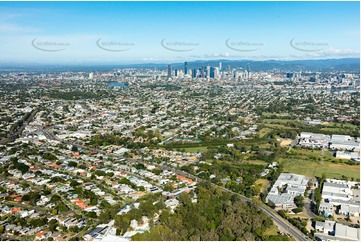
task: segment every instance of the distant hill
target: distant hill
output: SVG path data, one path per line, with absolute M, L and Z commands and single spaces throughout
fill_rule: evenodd
M 290 61 L 278 60 L 267 60 L 263 61 L 245 60 L 206 60 L 188 61 L 188 69 L 198 69 L 204 66 L 211 66 L 218 67 L 220 62 L 222 62 L 222 67 L 226 69 L 229 64 L 233 68 L 241 68 L 246 69 L 248 64 L 252 71 L 267 71 L 275 69 L 283 71 L 303 71 L 307 70 L 312 71 L 335 71 L 358 72 L 360 71 L 360 58 L 343 58 L 341 59 L 304 60 L 294 60 Z M 147 63 L 145 64 L 125 64 L 119 65 L 111 64 L 107 65 L 103 64 L 65 65 L 64 64 L 58 65 L 50 64 L 52 65 L 32 64 L 0 64 L 0 72 L 26 71 L 43 72 L 83 71 L 108 71 L 116 69 L 129 68 L 157 68 L 166 70 L 169 63 Z M 173 69 L 184 69 L 184 62 L 180 63 L 170 63 Z
M 302 71 L 306 70 L 315 71 L 349 71 L 358 72 L 360 69 L 360 58 L 345 58 L 343 59 L 335 59 L 313 60 L 297 60 L 291 61 L 271 60 L 263 61 L 241 60 L 222 60 L 200 61 L 188 62 L 188 68 L 194 68 L 198 69 L 202 67 L 202 65 L 219 66 L 219 62 L 222 62 L 222 68 L 227 68 L 228 64 L 233 68 L 239 68 L 247 69 L 247 65 L 251 66 L 250 67 L 251 71 L 265 71 L 275 69 L 286 71 Z M 183 68 L 184 63 L 176 63 L 172 64 L 172 68 Z

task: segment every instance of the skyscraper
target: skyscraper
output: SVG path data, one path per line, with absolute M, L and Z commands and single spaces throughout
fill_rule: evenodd
M 249 80 L 251 77 L 251 71 L 249 63 L 247 66 L 247 79 Z
M 192 74 L 192 78 L 196 78 L 197 76 L 197 69 L 193 69 Z
M 207 68 L 207 77 L 209 80 L 210 76 L 210 66 L 205 67 Z
M 215 67 L 214 70 L 214 78 L 218 79 L 220 76 L 220 71 L 218 67 Z
M 231 75 L 231 67 L 232 66 L 228 65 L 228 77 L 232 76 Z
M 179 70 L 175 69 L 175 76 L 178 76 L 178 71 Z
M 210 67 L 210 72 L 209 77 L 211 78 L 215 78 L 215 68 L 214 67 Z
M 184 62 L 184 75 L 187 75 L 188 74 L 187 69 L 187 62 Z
M 201 73 L 201 77 L 205 77 L 205 68 L 203 64 L 202 66 Z
M 171 64 L 168 64 L 168 77 L 171 77 L 172 75 L 172 68 Z
M 219 70 L 222 71 L 222 62 L 219 62 Z

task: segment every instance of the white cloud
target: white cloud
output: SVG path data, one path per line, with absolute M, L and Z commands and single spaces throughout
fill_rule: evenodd
M 17 33 L 36 33 L 41 31 L 41 29 L 35 27 L 29 26 L 22 26 L 17 24 L 11 23 L 0 23 L 0 33 L 16 34 Z
M 310 53 L 306 54 L 311 57 L 333 57 L 337 58 L 346 57 L 357 57 L 360 55 L 360 51 L 358 50 L 347 48 L 349 49 L 342 49 L 328 48 L 330 49 L 326 49 L 315 52 Z

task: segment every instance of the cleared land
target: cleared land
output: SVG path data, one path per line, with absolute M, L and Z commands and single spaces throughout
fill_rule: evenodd
M 349 177 L 352 177 L 356 179 L 360 178 L 360 165 L 349 165 L 341 163 L 338 164 L 329 162 L 324 162 L 322 165 L 321 162 L 305 160 L 289 159 L 283 159 L 280 161 L 284 167 L 284 171 L 287 172 L 299 174 L 304 175 L 308 177 L 321 177 L 324 172 L 327 178 L 341 178 L 342 175 Z
M 266 136 L 270 131 L 273 131 L 271 129 L 267 128 L 262 128 L 259 132 L 259 137 L 262 138 Z
M 289 139 L 284 139 L 280 142 L 280 146 L 283 147 L 287 146 L 291 144 L 292 144 L 293 140 Z
M 207 151 L 207 147 L 203 146 L 198 146 L 194 147 L 185 148 L 183 149 L 187 152 L 201 152 L 199 153 L 205 152 Z
M 264 235 L 269 235 L 267 236 L 272 235 L 277 235 L 279 230 L 277 228 L 275 225 L 272 225 L 271 227 L 267 229 L 264 233 Z
M 300 132 L 305 131 L 318 133 L 333 134 L 348 134 L 352 136 L 359 136 L 359 126 L 349 123 L 324 122 L 319 125 L 306 124 L 303 120 L 281 119 L 272 118 L 267 118 L 262 120 L 263 125 L 267 128 L 263 129 L 271 129 L 288 131 L 293 130 Z M 259 135 L 261 136 L 266 130 L 261 129 Z
M 269 123 L 280 124 L 291 122 L 293 123 L 296 122 L 301 122 L 297 120 L 287 119 L 263 119 L 264 124 L 265 123 Z
M 270 182 L 266 179 L 259 179 L 255 181 L 255 185 L 260 186 L 260 192 L 263 192 L 267 187 L 269 183 Z
M 260 160 L 245 160 L 241 163 L 247 164 L 260 165 L 264 165 L 264 166 L 268 165 L 268 163 L 264 161 Z

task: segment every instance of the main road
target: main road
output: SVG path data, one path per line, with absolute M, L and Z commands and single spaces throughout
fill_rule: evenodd
M 296 240 L 299 241 L 311 241 L 310 238 L 305 235 L 285 219 L 283 218 L 272 209 L 266 205 L 260 202 L 255 202 L 249 198 L 238 193 L 232 191 L 221 186 L 211 183 L 214 186 L 219 188 L 224 191 L 234 194 L 238 195 L 243 201 L 248 202 L 254 202 L 255 205 L 266 214 L 270 216 L 276 226 L 282 231 L 286 232 Z M 165 169 L 170 170 L 177 174 L 187 177 L 197 181 L 207 181 L 193 175 L 180 170 L 178 170 L 173 167 L 165 166 L 166 165 L 153 164 L 161 169 Z M 45 135 L 49 138 L 55 140 L 61 141 L 58 137 L 57 137 L 50 131 L 49 128 L 43 129 Z M 93 148 L 90 150 L 110 156 L 118 158 L 125 158 L 120 155 L 116 154 L 108 154 L 101 150 L 96 150 Z M 73 143 L 72 144 L 89 151 L 89 147 L 87 147 Z M 143 162 L 142 160 L 127 159 L 127 161 L 132 161 Z M 70 144 L 71 143 L 62 141 L 62 143 Z
M 238 195 L 243 201 L 248 202 L 254 202 L 254 204 L 271 218 L 277 227 L 281 230 L 288 233 L 291 236 L 298 241 L 310 241 L 310 239 L 299 230 L 291 224 L 285 219 L 283 218 L 272 209 L 266 205 L 260 202 L 259 203 L 255 202 L 249 198 L 240 194 L 218 185 L 211 183 L 214 186 L 224 191 L 234 194 Z M 197 181 L 205 181 L 205 180 L 195 176 L 187 173 L 183 171 L 178 170 L 174 168 L 165 166 L 159 166 L 159 168 L 164 169 L 170 170 L 176 173 L 177 174 L 191 178 Z

